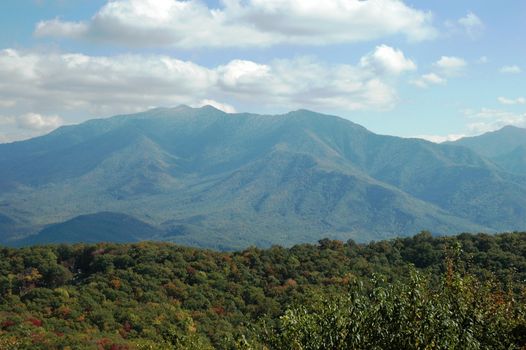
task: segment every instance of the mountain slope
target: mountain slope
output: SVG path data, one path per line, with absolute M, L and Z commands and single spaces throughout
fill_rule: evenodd
M 247 114 L 227 114 L 208 106 L 197 109 L 182 106 L 172 109 L 156 109 L 139 114 L 94 120 L 75 126 L 64 127 L 40 138 L 0 146 L 0 204 L 5 215 L 12 217 L 23 215 L 31 224 L 22 231 L 27 235 L 34 234 L 47 225 L 66 221 L 83 214 L 104 211 L 124 213 L 167 232 L 163 239 L 182 243 L 224 249 L 238 248 L 253 244 L 264 246 L 315 241 L 323 237 L 364 241 L 414 233 L 426 229 L 445 234 L 463 231 L 515 230 L 526 227 L 526 182 L 524 177 L 506 172 L 493 162 L 464 147 L 435 144 L 421 140 L 377 135 L 347 120 L 303 110 L 275 116 Z M 7 231 L 3 240 L 15 238 Z
M 493 159 L 501 168 L 505 169 L 510 172 L 520 174 L 526 175 L 526 144 L 517 147 L 511 151 L 507 153 L 498 156 Z

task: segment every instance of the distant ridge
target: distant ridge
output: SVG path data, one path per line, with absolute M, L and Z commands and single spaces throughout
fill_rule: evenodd
M 450 142 L 451 144 L 464 146 L 469 148 L 484 156 L 491 157 L 499 156 L 512 151 L 516 148 L 520 146 L 526 145 L 526 129 L 513 126 L 506 126 L 501 129 L 483 134 L 478 136 L 462 138 L 456 141 Z
M 490 158 L 503 169 L 510 172 L 526 175 L 526 129 L 513 126 L 507 126 L 495 131 L 486 133 L 479 136 L 463 138 L 451 143 L 457 145 L 465 146 L 482 155 Z
M 35 244 L 68 243 L 85 243 L 108 242 L 122 243 L 125 242 L 135 242 L 148 239 L 161 238 L 163 232 L 154 227 L 132 217 L 121 213 L 101 212 L 93 214 L 79 216 L 65 222 L 51 225 L 45 228 L 36 235 L 31 237 L 26 241 L 19 242 L 18 245 Z

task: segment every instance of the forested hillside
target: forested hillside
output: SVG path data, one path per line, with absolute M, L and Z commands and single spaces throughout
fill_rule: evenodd
M 483 234 L 433 238 L 429 233 L 424 232 L 413 237 L 361 244 L 322 239 L 317 245 L 301 244 L 288 249 L 277 246 L 267 249 L 250 248 L 239 252 L 225 253 L 161 243 L 107 244 L 38 246 L 18 249 L 0 247 L 0 349 L 345 349 L 434 349 L 520 349 L 526 346 L 525 282 L 526 278 L 526 233 L 511 233 L 492 236 Z
M 107 241 L 132 243 L 138 240 L 158 240 L 219 250 L 240 250 L 252 245 L 267 248 L 275 244 L 286 246 L 303 243 L 314 243 L 324 237 L 365 242 L 415 234 L 424 229 L 437 234 L 452 234 L 460 232 L 497 232 L 523 230 L 526 225 L 526 176 L 515 171 L 521 168 L 521 152 L 506 156 L 507 169 L 499 166 L 497 162 L 461 145 L 437 144 L 422 140 L 379 135 L 345 119 L 300 109 L 283 115 L 228 114 L 209 106 L 198 108 L 181 106 L 176 108 L 159 108 L 136 114 L 91 120 L 78 125 L 64 126 L 44 136 L 24 141 L 0 145 L 0 243 L 8 245 Z M 126 236 L 139 225 L 143 227 L 139 238 L 137 232 Z

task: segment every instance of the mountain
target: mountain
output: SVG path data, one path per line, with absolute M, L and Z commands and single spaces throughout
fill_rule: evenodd
M 208 106 L 199 109 L 182 106 L 175 108 L 160 108 L 137 114 L 93 120 L 77 125 L 62 127 L 47 135 L 26 141 L 0 145 L 0 213 L 14 221 L 18 230 L 6 230 L 0 235 L 4 242 L 31 241 L 44 227 L 90 213 L 105 212 L 123 213 L 163 231 L 162 239 L 185 244 L 224 249 L 232 249 L 252 245 L 265 246 L 315 241 L 324 237 L 365 241 L 412 234 L 424 229 L 443 234 L 467 231 L 517 230 L 526 227 L 526 177 L 504 170 L 492 160 L 462 146 L 434 144 L 423 140 L 377 135 L 356 124 L 338 117 L 300 110 L 281 115 L 228 114 Z M 109 232 L 100 240 L 112 240 Z
M 489 132 L 479 136 L 463 138 L 453 142 L 451 144 L 463 146 L 467 147 L 478 153 L 491 159 L 503 169 L 510 172 L 526 175 L 526 129 L 512 126 L 507 126 L 499 130 L 493 132 Z
M 513 126 L 506 126 L 496 131 L 489 132 L 479 136 L 469 137 L 462 138 L 456 141 L 450 142 L 450 144 L 465 146 L 484 156 L 492 158 L 508 153 L 520 146 L 526 145 L 526 129 Z
M 164 233 L 160 230 L 152 226 L 125 214 L 108 212 L 102 212 L 93 214 L 79 216 L 65 222 L 50 225 L 39 232 L 36 236 L 32 236 L 26 241 L 19 242 L 20 245 L 46 243 L 80 243 L 113 242 L 117 243 L 134 242 L 151 239 L 160 238 Z

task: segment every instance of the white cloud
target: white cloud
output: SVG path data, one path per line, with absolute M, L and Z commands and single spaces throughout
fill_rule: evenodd
M 440 135 L 419 135 L 415 137 L 420 138 L 436 143 L 441 143 L 449 141 L 455 141 L 462 138 L 466 136 L 465 134 L 451 134 L 449 135 L 444 135 L 446 136 Z
M 489 62 L 489 58 L 486 56 L 481 56 L 476 62 L 480 64 L 485 64 Z
M 193 107 L 198 108 L 205 106 L 211 106 L 224 112 L 229 113 L 236 113 L 236 109 L 232 106 L 228 104 L 219 102 L 214 100 L 206 99 L 204 99 L 195 104 L 190 105 Z
M 218 79 L 218 86 L 222 94 L 234 96 L 240 101 L 263 107 L 268 106 L 284 106 L 288 109 L 301 108 L 319 108 L 336 110 L 391 109 L 397 101 L 396 90 L 378 77 L 373 70 L 359 66 L 345 65 L 328 65 L 313 59 L 304 57 L 291 60 L 276 60 L 269 64 L 260 64 L 249 61 L 235 60 L 225 65 L 217 67 Z
M 480 37 L 483 33 L 485 29 L 485 26 L 483 22 L 476 14 L 472 12 L 468 12 L 465 16 L 458 19 L 454 21 L 453 20 L 449 20 L 445 22 L 445 26 L 448 31 L 447 34 L 460 35 L 466 35 L 472 39 L 476 39 Z
M 204 67 L 191 62 L 178 60 L 164 55 L 124 55 L 112 57 L 64 53 L 49 53 L 25 52 L 9 49 L 0 51 L 0 97 L 9 103 L 0 106 L 0 115 L 18 115 L 16 127 L 23 127 L 42 132 L 64 123 L 78 122 L 90 118 L 144 110 L 151 106 L 198 105 L 208 104 L 229 112 L 236 111 L 232 105 L 246 109 L 256 105 L 259 112 L 275 112 L 301 108 L 319 109 L 338 113 L 359 110 L 387 110 L 393 108 L 398 100 L 394 76 L 380 74 L 375 66 L 364 64 L 362 59 L 355 64 L 327 64 L 314 58 L 302 57 L 261 63 L 244 60 L 233 60 L 217 67 Z M 412 67 L 402 52 L 393 49 L 394 57 L 403 61 L 405 65 L 388 65 L 388 60 L 377 59 L 392 73 L 401 72 Z M 41 115 L 27 114 L 37 110 Z M 0 130 L 5 135 L 7 131 Z
M 35 131 L 47 131 L 55 129 L 64 123 L 59 116 L 45 116 L 35 113 L 28 113 L 23 115 L 22 115 L 16 119 L 17 126 L 22 129 L 27 129 Z
M 217 82 L 217 75 L 214 71 L 190 62 L 183 61 L 164 56 L 149 56 L 127 55 L 112 57 L 96 57 L 79 54 L 40 53 L 24 52 L 9 49 L 0 51 L 0 94 L 3 98 L 16 101 L 19 108 L 27 108 L 23 113 L 49 110 L 53 113 L 63 115 L 65 111 L 81 111 L 90 115 L 101 115 L 119 112 L 133 112 L 152 105 L 170 105 L 176 101 L 182 103 L 189 103 L 194 101 L 190 96 L 205 98 L 202 94 Z
M 89 21 L 71 22 L 55 19 L 38 23 L 35 30 L 37 36 L 62 37 L 112 43 L 135 47 L 178 47 L 182 48 L 205 47 L 233 47 L 266 46 L 285 43 L 307 45 L 325 45 L 335 43 L 355 42 L 378 39 L 388 36 L 402 35 L 412 41 L 424 40 L 433 38 L 438 34 L 433 26 L 431 13 L 418 10 L 407 5 L 402 0 L 328 0 L 324 1 L 312 0 L 223 0 L 221 8 L 216 9 L 210 8 L 203 2 L 195 0 L 182 1 L 178 0 L 113 0 L 105 4 Z
M 410 82 L 418 87 L 425 88 L 431 85 L 439 85 L 444 84 L 448 81 L 446 79 L 434 73 L 430 73 L 422 75 L 419 79 L 414 80 Z
M 0 115 L 0 125 L 1 129 L 0 136 L 0 143 L 10 142 L 22 139 L 25 139 L 37 136 L 57 128 L 63 124 L 63 120 L 59 116 L 53 115 L 48 116 L 35 113 L 26 113 L 18 116 L 6 115 Z
M 450 76 L 456 75 L 460 73 L 467 65 L 466 61 L 462 58 L 451 56 L 442 56 L 438 61 L 434 63 L 434 66 L 438 68 L 443 74 Z
M 510 66 L 505 66 L 501 67 L 500 71 L 501 73 L 512 74 L 518 74 L 522 72 L 522 70 L 519 66 L 515 65 L 508 65 Z
M 47 21 L 43 22 L 39 22 L 36 27 L 35 33 L 39 36 L 43 36 L 56 37 L 62 36 L 72 38 L 81 38 L 87 33 L 89 29 L 87 24 L 78 22 L 64 22 L 58 19 L 54 19 Z
M 18 116 L 6 115 L 0 115 L 0 126 L 8 127 L 6 126 L 15 127 L 25 130 L 39 131 L 40 130 L 51 130 L 56 128 L 62 125 L 63 123 L 62 119 L 58 115 L 53 115 L 47 116 L 36 113 L 29 112 Z
M 16 101 L 14 100 L 8 100 L 0 99 L 0 107 L 6 108 L 8 107 L 12 107 L 16 105 Z
M 477 15 L 472 12 L 468 12 L 466 16 L 459 19 L 458 21 L 459 25 L 463 28 L 468 35 L 473 38 L 478 37 L 482 33 L 484 29 L 484 25 L 481 19 Z
M 461 75 L 464 69 L 467 65 L 466 61 L 462 58 L 451 56 L 440 56 L 442 57 L 433 64 L 433 68 L 434 72 L 430 72 L 422 75 L 419 78 L 411 80 L 410 83 L 418 87 L 422 88 L 426 88 L 433 85 L 442 85 L 447 83 L 446 77 L 453 77 Z
M 404 54 L 401 50 L 395 49 L 386 45 L 376 46 L 375 51 L 363 57 L 360 62 L 363 67 L 372 67 L 380 73 L 384 73 L 398 75 L 406 71 L 412 71 L 417 69 L 416 64 L 410 59 L 406 58 Z
M 507 105 L 509 105 L 526 104 L 526 98 L 522 97 L 514 98 L 516 99 L 503 97 L 498 97 L 498 101 L 502 104 Z
M 15 125 L 16 123 L 16 119 L 13 117 L 12 116 L 0 115 L 0 126 L 4 127 L 9 126 Z

